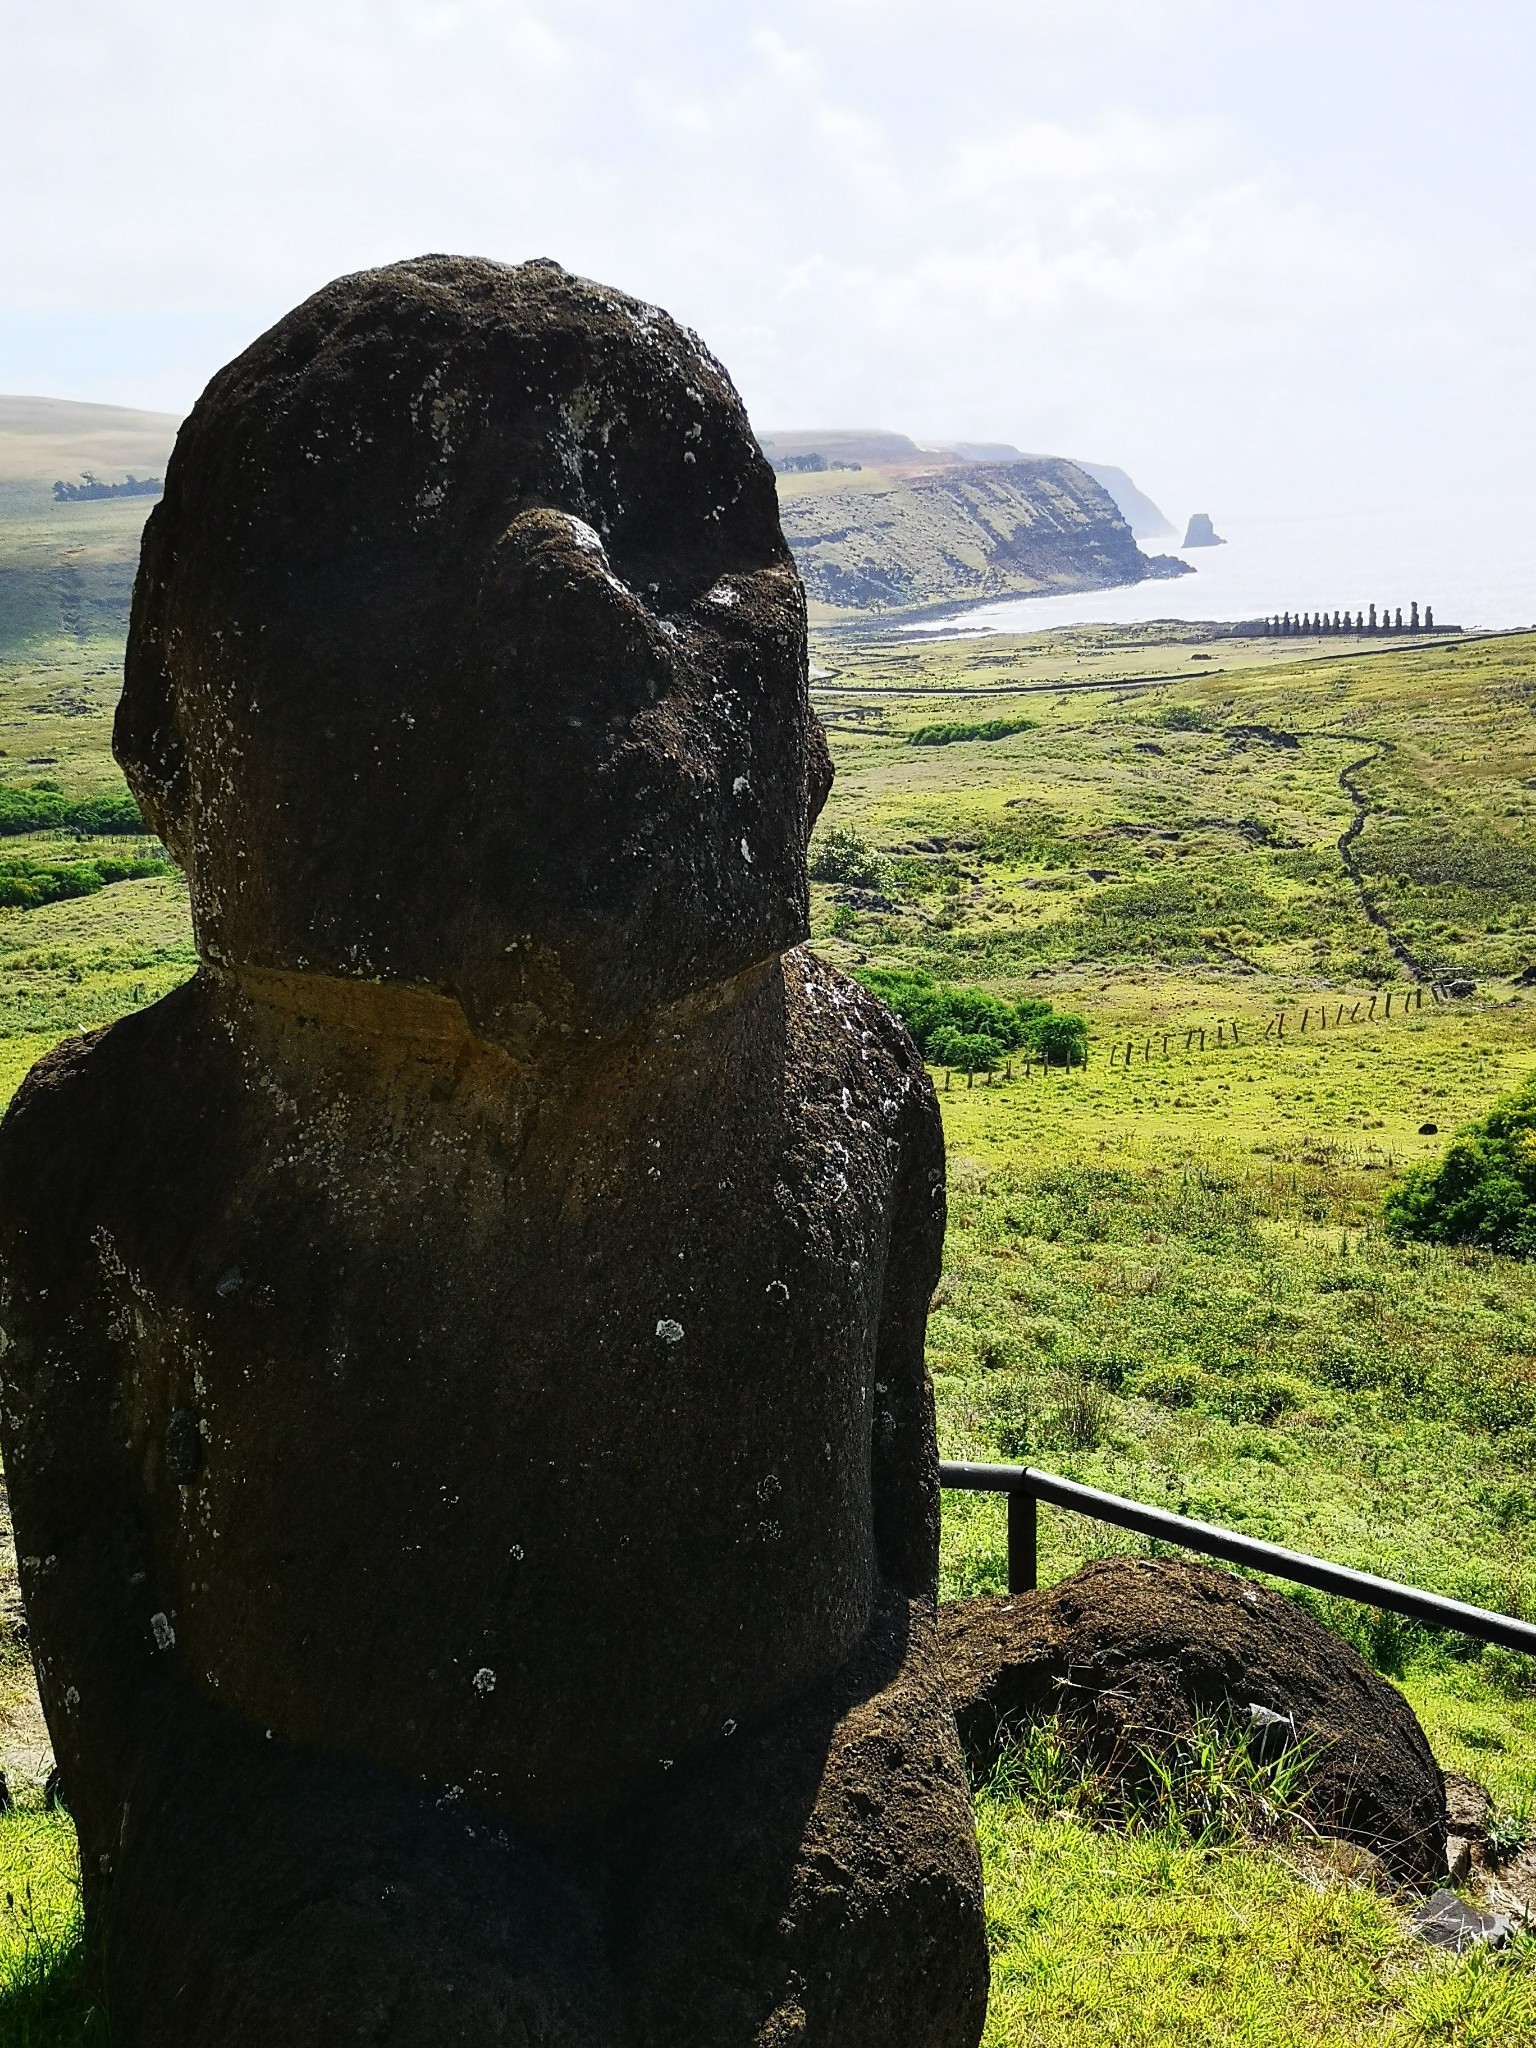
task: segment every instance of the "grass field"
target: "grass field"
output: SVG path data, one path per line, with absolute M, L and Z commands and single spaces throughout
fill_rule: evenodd
M 942 977 L 1083 1010 L 1095 1026 L 1088 1069 L 944 1088 L 952 1225 L 930 1340 L 946 1452 L 1025 1459 L 1282 1542 L 1508 1610 L 1536 1615 L 1536 1270 L 1480 1252 L 1394 1247 L 1379 1229 L 1383 1188 L 1536 1065 L 1536 993 L 1518 979 L 1535 960 L 1536 638 L 1340 654 L 1181 626 L 933 644 L 839 638 L 815 649 L 839 778 L 824 825 L 854 832 L 869 850 L 862 883 L 815 887 L 816 944 L 844 965 L 922 965 Z M 978 1792 L 996 1962 L 989 2045 L 1400 2043 L 1536 2044 L 1536 1982 L 1526 1944 L 1497 1959 L 1437 1960 L 1404 1935 L 1405 1902 L 1260 1846 L 1094 1828 L 995 1784 Z M 170 874 L 0 916 L 0 1095 L 49 1042 L 158 996 L 192 968 L 184 892 Z M 1520 1659 L 1321 1599 L 1313 1603 L 1409 1693 L 1443 1761 L 1487 1782 L 1510 1815 L 1536 1806 L 1536 1679 Z M 72 1931 L 67 1822 L 26 1809 L 0 1822 L 0 2045 L 87 2040 Z M 107 731 L 121 644 L 62 629 L 0 658 L 0 781 L 52 780 L 78 796 L 113 786 Z M 1001 1507 L 981 1496 L 946 1503 L 945 1593 L 1002 1585 Z M 1132 1541 L 1047 1510 L 1041 1523 L 1044 1577 Z M 1473 996 L 1404 1007 L 1415 973 L 1476 983 Z M 919 728 L 1014 725 L 1000 738 L 911 745 Z M 0 841 L 45 861 L 82 857 L 88 841 Z

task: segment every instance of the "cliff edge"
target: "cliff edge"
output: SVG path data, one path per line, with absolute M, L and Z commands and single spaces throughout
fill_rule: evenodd
M 1011 597 L 1107 588 L 1188 572 L 1188 564 L 1143 553 L 1112 494 L 1081 466 L 1064 458 L 1031 456 L 1011 461 L 959 459 L 954 451 L 888 447 L 902 436 L 838 434 L 764 437 L 765 450 L 777 461 L 782 525 L 803 578 L 813 612 L 828 620 L 873 614 L 907 613 Z M 819 454 L 825 466 L 805 467 Z

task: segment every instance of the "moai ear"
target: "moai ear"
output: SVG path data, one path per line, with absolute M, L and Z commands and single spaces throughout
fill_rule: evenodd
M 124 675 L 124 687 L 114 720 L 113 751 L 146 820 L 185 870 L 191 857 L 191 783 L 188 756 L 177 714 L 177 692 L 167 655 L 163 630 L 171 565 L 169 542 L 165 535 L 161 506 L 156 507 L 145 526 Z

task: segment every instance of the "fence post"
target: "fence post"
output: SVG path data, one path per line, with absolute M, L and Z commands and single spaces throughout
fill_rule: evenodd
M 1390 1020 L 1391 1014 L 1392 992 L 1389 988 L 1385 994 L 1385 1015 Z
M 1008 1586 L 1009 1593 L 1032 1592 L 1037 1588 L 1037 1503 L 1033 1494 L 1020 1491 L 1009 1491 L 1007 1498 Z

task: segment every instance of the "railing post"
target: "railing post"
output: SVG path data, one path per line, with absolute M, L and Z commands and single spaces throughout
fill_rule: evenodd
M 1037 1503 L 1034 1494 L 1019 1490 L 1009 1491 L 1007 1499 L 1008 1571 L 1008 1589 L 1010 1593 L 1031 1592 L 1037 1588 Z

